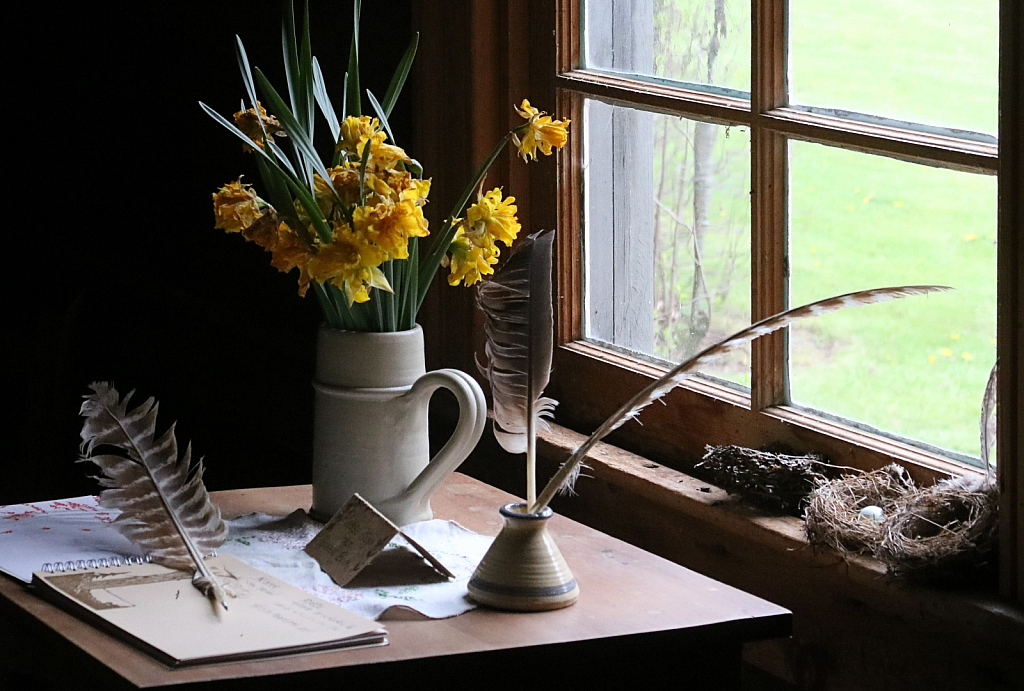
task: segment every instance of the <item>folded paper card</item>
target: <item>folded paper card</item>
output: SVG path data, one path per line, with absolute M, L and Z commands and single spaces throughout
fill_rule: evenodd
M 144 650 L 168 666 L 179 667 L 345 648 L 387 644 L 386 632 L 379 624 L 307 593 L 254 568 L 227 554 L 206 560 L 207 565 L 221 578 L 230 594 L 227 611 L 212 606 L 210 601 L 189 583 L 190 574 L 148 563 L 56 573 L 35 572 L 32 583 L 40 595 L 114 635 Z
M 378 511 L 357 493 L 346 502 L 315 537 L 305 546 L 304 551 L 315 559 L 338 586 L 345 586 L 354 578 L 399 534 L 439 573 L 449 579 L 455 578 L 454 574 L 424 548 Z
M 335 603 L 369 618 L 444 618 L 459 615 L 476 607 L 467 597 L 467 582 L 494 538 L 476 534 L 452 521 L 437 519 L 402 526 L 402 530 L 366 568 L 344 587 L 339 587 L 304 548 L 324 527 L 300 509 L 285 517 L 254 514 L 228 520 L 230 536 L 219 552 L 234 554 L 244 561 L 324 599 Z M 428 550 L 456 575 L 453 580 L 443 576 L 426 562 L 402 535 L 407 535 Z

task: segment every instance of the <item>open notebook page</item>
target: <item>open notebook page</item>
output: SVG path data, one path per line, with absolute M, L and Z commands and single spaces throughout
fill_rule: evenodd
M 0 507 L 0 570 L 27 583 L 32 580 L 32 572 L 41 570 L 45 564 L 145 556 L 143 551 L 109 525 L 121 512 L 107 510 L 100 506 L 95 495 L 75 498 L 4 506 Z

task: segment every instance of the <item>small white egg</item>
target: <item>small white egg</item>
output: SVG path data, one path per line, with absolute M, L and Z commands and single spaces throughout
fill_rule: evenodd
M 873 522 L 883 522 L 885 517 L 883 510 L 878 506 L 870 505 L 863 508 L 859 511 L 858 518 L 859 520 Z

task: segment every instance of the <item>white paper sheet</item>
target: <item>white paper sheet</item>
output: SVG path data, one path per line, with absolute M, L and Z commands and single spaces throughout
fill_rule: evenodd
M 27 583 L 31 581 L 33 571 L 41 570 L 46 564 L 143 556 L 144 552 L 108 524 L 120 513 L 101 508 L 95 496 L 84 496 L 75 498 L 0 507 L 0 570 Z
M 443 618 L 455 616 L 476 607 L 467 597 L 467 582 L 494 538 L 476 535 L 455 522 L 436 519 L 404 526 L 403 531 L 422 545 L 456 575 L 455 580 L 444 579 L 399 535 L 345 588 L 338 587 L 310 556 L 301 550 L 323 526 L 299 510 L 285 517 L 254 514 L 227 521 L 230 536 L 220 552 L 232 554 L 245 562 L 310 593 L 369 618 Z M 27 583 L 44 564 L 143 556 L 143 552 L 109 525 L 120 513 L 102 508 L 94 495 L 76 498 L 0 507 L 0 570 Z

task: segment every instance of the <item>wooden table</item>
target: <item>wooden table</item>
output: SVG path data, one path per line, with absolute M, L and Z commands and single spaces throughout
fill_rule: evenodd
M 741 648 L 745 642 L 791 635 L 791 614 L 787 610 L 698 574 L 556 514 L 548 525 L 579 583 L 581 594 L 576 606 L 552 612 L 525 614 L 478 609 L 444 621 L 388 621 L 389 646 L 175 670 L 167 669 L 133 647 L 107 635 L 31 594 L 20 582 L 0 576 L 0 668 L 27 688 L 91 689 L 152 688 L 156 687 L 239 689 L 270 688 L 342 683 L 357 689 L 411 688 L 412 683 L 443 690 L 499 684 L 503 687 L 528 683 L 531 687 L 576 688 L 591 682 L 596 690 L 622 683 L 679 684 L 681 688 L 739 689 Z M 498 507 L 514 499 L 508 494 L 456 473 L 436 493 L 432 503 L 436 517 L 452 519 L 481 534 L 496 534 L 501 526 Z M 227 518 L 255 511 L 283 515 L 312 502 L 309 485 L 211 493 Z

